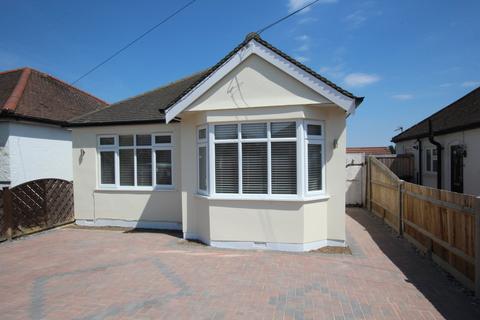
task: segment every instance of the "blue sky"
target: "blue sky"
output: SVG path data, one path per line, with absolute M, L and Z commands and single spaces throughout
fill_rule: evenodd
M 478 16 L 480 1 L 417 0 L 385 1 L 322 0 L 317 5 L 266 31 L 262 36 L 280 49 L 295 57 L 323 75 L 357 95 L 366 97 L 365 101 L 348 122 L 348 146 L 387 145 L 399 126 L 408 127 L 472 90 L 480 85 L 480 24 Z M 79 1 L 3 1 L 2 11 L 8 13 L 0 18 L 0 70 L 30 66 L 70 82 L 188 1 Z M 132 96 L 213 65 L 244 38 L 247 33 L 258 29 L 310 1 L 296 0 L 248 0 L 236 1 L 214 0 L 199 0 L 191 7 L 153 32 L 109 63 L 77 84 L 81 88 L 111 102 Z

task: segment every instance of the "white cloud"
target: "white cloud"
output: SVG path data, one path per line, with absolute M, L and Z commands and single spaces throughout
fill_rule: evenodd
M 342 63 L 337 65 L 331 66 L 323 66 L 319 69 L 319 73 L 323 75 L 327 75 L 328 77 L 337 78 L 342 78 L 345 76 L 345 72 L 344 67 L 346 66 Z
M 415 97 L 411 94 L 406 93 L 404 94 L 396 94 L 391 97 L 394 98 L 394 99 L 404 101 L 413 99 Z
M 310 59 L 308 57 L 302 56 L 296 56 L 295 59 L 301 63 L 304 63 L 309 61 Z
M 356 28 L 362 25 L 367 19 L 366 15 L 364 14 L 363 10 L 358 10 L 348 15 L 344 18 L 344 21 L 348 23 L 352 28 Z
M 473 88 L 471 87 L 476 87 L 480 86 L 480 81 L 466 81 L 461 84 L 462 87 Z
M 312 2 L 312 0 L 289 0 L 288 3 L 288 8 L 289 12 L 292 12 L 299 9 Z M 321 0 L 316 4 L 323 3 L 335 3 L 338 1 L 336 0 Z M 308 7 L 301 11 L 301 13 L 304 13 L 310 11 L 311 7 Z
M 304 34 L 302 35 L 301 35 L 297 37 L 296 36 L 296 40 L 301 41 L 309 41 L 310 39 L 310 37 L 308 35 Z
M 453 86 L 453 83 L 445 83 L 438 85 L 442 88 L 450 87 Z
M 372 84 L 379 81 L 380 77 L 379 76 L 374 74 L 358 73 L 349 73 L 344 79 L 345 84 L 349 86 L 356 87 L 361 87 Z
M 305 24 L 312 23 L 318 21 L 318 19 L 313 17 L 305 17 L 298 20 L 298 24 Z

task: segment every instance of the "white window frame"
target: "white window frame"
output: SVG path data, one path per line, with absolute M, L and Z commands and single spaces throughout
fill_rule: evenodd
M 313 197 L 320 196 L 322 197 L 327 196 L 326 189 L 325 121 L 321 120 L 285 119 L 274 120 L 227 122 L 220 122 L 207 125 L 208 139 L 207 138 L 208 167 L 208 176 L 207 183 L 209 187 L 208 196 L 213 199 L 264 200 L 307 200 Z M 272 194 L 271 165 L 271 142 L 287 142 L 295 141 L 297 148 L 297 194 Z M 242 189 L 243 185 L 242 176 L 242 143 L 247 143 L 250 142 L 267 142 L 268 167 L 268 192 L 265 194 L 244 194 Z M 215 145 L 222 143 L 238 143 L 238 188 L 239 192 L 234 194 L 216 193 L 215 176 Z M 317 143 L 322 145 L 322 190 L 308 192 L 308 143 Z M 267 138 L 246 139 L 242 138 L 241 131 L 241 125 L 247 123 L 267 123 Z M 288 138 L 271 138 L 271 123 L 276 123 L 279 122 L 296 122 L 296 137 Z M 214 126 L 224 124 L 237 124 L 237 139 L 231 139 L 215 140 Z M 312 124 L 321 125 L 322 131 L 322 136 L 315 136 L 307 137 L 307 124 Z M 197 166 L 198 164 L 198 155 L 197 157 Z
M 196 181 L 197 185 L 197 192 L 202 195 L 209 195 L 209 173 L 210 169 L 209 162 L 209 147 L 208 143 L 209 139 L 209 133 L 207 125 L 203 125 L 196 128 L 196 140 L 197 144 L 196 151 L 196 157 L 197 177 Z M 204 190 L 200 188 L 200 176 L 199 151 L 200 147 L 205 147 L 206 149 L 206 189 Z M 199 139 L 199 133 L 201 129 L 206 129 L 206 135 L 204 139 Z
M 97 136 L 97 183 L 98 189 L 113 190 L 135 190 L 140 191 L 171 190 L 175 190 L 176 166 L 174 136 L 172 132 L 157 132 L 155 133 L 133 133 L 111 134 L 103 134 Z M 152 186 L 137 186 L 137 149 L 146 149 L 151 150 L 152 168 Z M 172 183 L 169 185 L 156 185 L 156 150 L 170 150 L 171 156 Z M 119 150 L 123 149 L 134 149 L 134 186 L 120 186 L 120 167 Z M 101 162 L 100 153 L 104 151 L 114 151 L 115 184 L 101 184 Z M 136 139 L 137 135 L 151 135 L 151 145 L 147 146 L 137 146 Z M 133 146 L 119 146 L 119 136 L 123 135 L 133 135 Z M 170 136 L 170 143 L 165 143 L 155 144 L 155 136 Z M 114 145 L 100 145 L 100 139 L 106 137 L 114 137 Z
M 425 160 L 425 172 L 431 174 L 435 174 L 438 172 L 434 170 L 434 165 L 433 167 L 434 160 L 437 160 L 437 170 L 439 169 L 438 166 L 438 154 L 434 156 L 434 152 L 436 152 L 436 148 L 432 147 L 428 147 L 430 148 L 425 148 L 425 156 L 424 154 Z M 428 163 L 428 159 L 427 154 L 429 151 L 431 155 L 430 158 L 430 163 Z M 428 165 L 430 165 L 430 170 L 428 169 Z
M 325 145 L 325 122 L 316 120 L 305 120 L 304 123 L 304 133 L 305 137 L 304 150 L 304 155 L 305 163 L 304 161 L 305 181 L 304 185 L 305 189 L 305 194 L 308 196 L 322 195 L 326 194 L 326 184 Z M 309 175 L 308 174 L 308 145 L 311 144 L 321 145 L 322 173 L 322 189 L 310 191 L 308 188 Z M 321 125 L 321 135 L 308 135 L 308 125 Z

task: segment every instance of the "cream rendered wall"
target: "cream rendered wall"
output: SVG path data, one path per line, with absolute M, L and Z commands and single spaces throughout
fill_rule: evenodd
M 246 108 L 273 106 L 316 104 L 323 103 L 330 103 L 327 99 L 299 82 L 299 81 L 275 67 L 258 56 L 254 54 L 249 57 L 212 87 L 189 107 L 189 111 L 197 111 Z
M 330 105 L 311 106 L 268 107 L 236 110 L 221 110 L 201 112 L 185 112 L 182 116 L 182 195 L 183 229 L 187 237 L 198 238 L 205 242 L 214 241 L 247 241 L 281 243 L 305 243 L 329 239 L 345 241 L 345 143 L 346 133 L 345 113 L 341 108 Z M 290 120 L 296 119 L 325 120 L 326 193 L 331 197 L 327 199 L 310 201 L 215 200 L 196 195 L 197 172 L 196 161 L 196 148 L 191 148 L 191 144 L 196 145 L 195 138 L 196 127 L 205 123 L 214 124 L 220 122 Z M 334 141 L 338 143 L 334 149 Z
M 169 125 L 159 124 L 112 126 L 73 128 L 72 132 L 73 138 L 74 197 L 75 205 L 75 218 L 78 220 L 115 219 L 129 221 L 150 221 L 175 222 L 180 223 L 182 219 L 180 186 L 182 173 L 179 167 L 181 142 L 179 125 L 174 123 Z M 173 156 L 175 189 L 158 191 L 139 191 L 101 190 L 97 189 L 98 177 L 97 136 L 107 134 L 148 134 L 161 132 L 172 133 L 175 146 Z M 82 157 L 81 153 L 82 148 L 85 152 Z

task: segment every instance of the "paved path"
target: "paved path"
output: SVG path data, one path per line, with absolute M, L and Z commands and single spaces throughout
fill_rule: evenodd
M 44 233 L 0 245 L 0 319 L 273 319 L 480 319 L 480 309 L 472 299 L 427 260 L 422 258 L 405 242 L 396 238 L 376 219 L 361 209 L 348 209 L 347 226 L 353 255 L 331 255 L 316 253 L 299 254 L 285 253 L 221 250 L 194 244 L 183 244 L 172 234 L 75 229 L 67 228 Z

